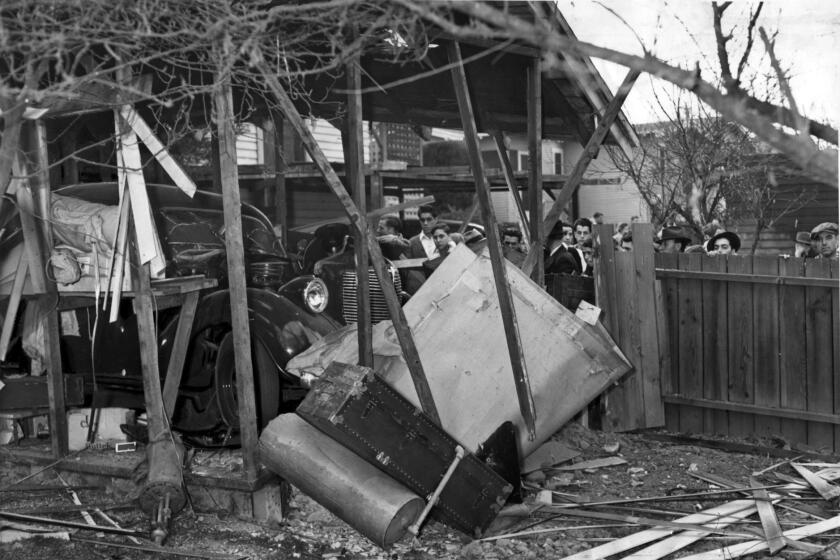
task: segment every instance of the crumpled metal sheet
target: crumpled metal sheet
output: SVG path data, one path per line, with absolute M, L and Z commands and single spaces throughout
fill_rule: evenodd
M 521 416 L 488 252 L 478 255 L 459 245 L 403 308 L 412 332 L 444 429 L 473 453 L 504 421 L 513 421 L 519 436 L 520 456 L 525 457 L 545 441 L 595 397 L 632 368 L 615 345 L 608 337 L 567 310 L 513 265 L 507 267 L 526 364 L 536 408 L 536 440 L 529 441 L 525 424 Z M 373 326 L 374 369 L 390 384 L 419 408 L 419 402 L 391 322 L 386 321 Z M 356 329 L 351 326 L 328 336 L 289 362 L 288 371 L 295 375 L 319 375 L 333 361 L 358 363 Z

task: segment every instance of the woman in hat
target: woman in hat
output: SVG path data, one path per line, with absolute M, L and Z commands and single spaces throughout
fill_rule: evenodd
M 733 232 L 723 231 L 716 234 L 706 242 L 706 251 L 709 256 L 718 255 L 724 255 L 737 254 L 741 245 L 741 241 L 738 235 Z

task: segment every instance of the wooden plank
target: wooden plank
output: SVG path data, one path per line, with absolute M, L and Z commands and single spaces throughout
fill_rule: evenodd
M 118 166 L 118 173 L 120 177 L 118 184 L 120 191 L 120 211 L 118 219 L 118 226 L 114 249 L 113 269 L 108 271 L 108 284 L 106 288 L 106 301 L 108 291 L 112 292 L 109 320 L 110 324 L 116 322 L 119 316 L 119 310 L 122 297 L 122 292 L 126 260 L 128 256 L 128 234 L 130 226 L 131 198 L 128 194 L 127 185 L 123 166 Z M 122 158 L 122 153 L 120 149 L 117 154 L 118 161 Z
M 828 389 L 833 386 L 833 346 L 838 343 L 833 337 L 832 328 L 833 314 L 830 307 L 832 303 L 832 290 L 827 288 L 807 287 L 805 291 L 805 303 L 807 372 L 805 378 L 808 410 L 820 412 L 834 412 L 833 391 Z M 832 427 L 813 423 L 808 424 L 808 445 L 823 452 L 834 447 L 834 436 Z M 805 265 L 805 275 L 809 277 L 830 278 L 830 261 L 826 259 L 807 259 Z
M 660 344 L 667 353 L 670 367 L 663 371 L 663 393 L 679 393 L 681 389 L 680 385 L 679 368 L 680 359 L 679 348 L 680 327 L 679 316 L 679 280 L 674 278 L 662 279 L 663 313 L 665 328 L 660 331 L 666 337 L 660 340 Z M 673 431 L 679 431 L 679 407 L 669 406 L 666 402 L 665 411 L 666 428 Z M 678 254 L 669 253 L 657 253 L 655 257 L 655 263 L 657 267 L 677 268 L 679 264 Z
M 20 304 L 29 266 L 29 261 L 25 252 L 21 252 L 12 288 L 3 319 L 2 330 L 0 333 L 0 360 L 5 360 Z
M 833 396 L 834 406 L 834 413 L 840 418 L 840 344 L 836 343 L 832 345 L 833 351 L 833 381 L 834 392 Z M 840 337 L 840 291 L 832 291 L 832 340 L 837 341 Z M 840 262 L 833 260 L 830 265 L 831 278 L 836 282 L 840 283 Z M 840 453 L 840 427 L 835 426 L 834 431 L 834 446 L 833 451 L 835 454 Z
M 615 253 L 615 287 L 618 310 L 616 314 L 617 330 L 613 336 L 627 359 L 635 368 L 616 384 L 605 392 L 605 407 L 604 430 L 625 431 L 640 427 L 644 416 L 639 366 L 640 362 L 638 333 L 634 333 L 638 324 L 637 313 L 637 304 L 634 294 L 634 282 L 633 277 L 635 273 L 634 260 L 632 253 Z
M 729 546 L 724 546 L 718 549 L 682 557 L 682 560 L 728 560 L 742 556 L 755 554 L 768 549 L 767 541 L 753 540 Z M 840 515 L 814 524 L 799 527 L 783 532 L 783 538 L 793 540 L 800 540 L 806 537 L 820 534 L 840 527 Z
M 497 294 L 502 314 L 502 319 L 521 412 L 532 440 L 536 437 L 535 419 L 536 411 L 527 371 L 527 365 L 524 358 L 510 286 L 507 275 L 495 214 L 490 197 L 490 190 L 484 174 L 484 169 L 465 70 L 458 43 L 451 42 L 447 44 L 447 52 L 450 63 L 456 63 L 450 71 L 456 95 L 471 167 L 473 172 L 490 254 Z
M 566 557 L 561 560 L 599 560 L 634 549 L 645 544 L 662 539 L 676 533 L 674 529 L 657 527 L 628 535 L 584 551 Z M 677 523 L 694 524 L 710 524 L 717 528 L 723 527 L 736 522 L 755 513 L 755 508 L 753 500 L 738 500 L 682 517 L 676 520 Z M 707 535 L 698 532 L 696 541 Z M 691 531 L 679 533 L 687 536 Z M 667 543 L 670 548 L 672 543 Z M 677 549 L 672 548 L 671 552 Z
M 779 351 L 780 375 L 780 404 L 782 408 L 803 410 L 807 409 L 807 388 L 802 378 L 807 370 L 807 354 L 805 311 L 805 288 L 794 285 L 786 285 L 780 292 L 780 317 L 784 317 L 784 325 L 780 327 Z M 807 424 L 803 420 L 787 418 L 781 421 L 781 434 L 789 443 L 807 443 Z M 780 261 L 780 274 L 791 277 L 804 275 L 804 258 L 788 258 Z
M 767 490 L 763 488 L 756 478 L 750 476 L 750 485 L 754 488 L 753 493 L 756 500 L 756 505 L 761 523 L 764 531 L 769 551 L 774 554 L 780 550 L 785 546 L 785 542 L 782 536 L 782 531 L 774 508 Z
M 638 334 L 640 347 L 637 374 L 640 375 L 643 413 L 643 424 L 640 428 L 658 427 L 664 425 L 664 406 L 661 400 L 659 349 L 655 300 L 655 274 L 653 238 L 653 228 L 651 224 L 636 223 L 632 227 L 634 246 L 633 254 L 635 262 L 635 288 L 636 292 L 638 325 L 636 330 Z
M 752 415 L 763 415 L 780 419 L 794 419 L 802 421 L 808 421 L 819 422 L 836 425 L 840 425 L 840 416 L 833 413 L 825 413 L 785 408 L 773 408 L 751 404 L 730 402 L 726 400 L 697 399 L 687 398 L 673 394 L 665 394 L 662 399 L 667 403 L 698 407 L 713 411 L 729 411 L 740 412 Z M 805 442 L 804 436 L 803 439 L 791 440 L 792 443 Z
M 164 144 L 160 141 L 146 122 L 131 105 L 123 105 L 120 109 L 120 115 L 139 138 L 146 146 L 177 187 L 190 197 L 193 197 L 197 189 L 195 182 L 190 178 L 181 166 L 170 154 Z
M 542 231 L 547 234 L 552 229 L 579 186 L 585 172 L 607 135 L 612 125 L 620 114 L 622 106 L 640 73 L 637 69 L 631 69 L 628 73 L 604 111 L 603 115 L 599 115 L 599 123 L 592 136 L 587 143 L 572 172 L 547 213 L 542 224 Z
M 32 192 L 34 204 L 37 214 L 40 218 L 38 224 L 40 228 L 41 236 L 45 248 L 49 250 L 53 247 L 52 228 L 49 220 L 51 204 L 48 149 L 46 127 L 43 120 L 27 121 L 23 135 L 26 144 L 29 172 L 29 181 Z
M 531 237 L 530 225 L 514 175 L 508 152 L 505 146 L 503 131 L 495 130 L 492 134 L 496 151 L 500 161 L 507 186 L 516 207 L 524 243 L 529 246 Z
M 615 259 L 616 252 L 612 238 L 612 226 L 595 224 L 594 238 L 596 243 L 595 254 L 595 264 L 594 268 L 596 289 L 596 303 L 604 312 L 604 323 L 614 340 L 618 338 L 618 318 L 619 314 L 616 284 Z
M 367 229 L 367 241 L 372 263 L 380 283 L 398 339 L 418 396 L 422 410 L 439 425 L 440 421 L 426 377 L 400 302 L 393 286 L 390 274 L 386 268 L 379 244 L 372 230 Z M 328 186 L 336 196 L 353 224 L 359 219 L 360 214 L 354 203 L 329 163 L 286 92 L 269 66 L 261 59 L 257 59 L 255 64 L 289 123 L 300 137 L 304 147 L 318 167 Z
M 703 381 L 703 398 L 715 401 L 725 401 L 728 397 L 728 283 L 703 279 L 701 288 L 703 301 L 703 362 L 705 366 Z M 714 434 L 728 434 L 728 415 L 726 411 L 705 408 L 703 412 L 704 420 L 704 432 Z M 704 272 L 726 272 L 727 259 L 721 255 L 702 259 L 701 265 Z
M 818 277 L 814 278 L 807 278 L 773 275 L 751 274 L 744 274 L 729 272 L 721 273 L 711 272 L 685 271 L 667 268 L 656 268 L 656 278 L 681 278 L 705 280 L 716 280 L 731 283 L 765 284 L 822 287 L 840 289 L 840 285 L 831 279 Z
M 541 63 L 539 58 L 533 58 L 527 72 L 527 98 L 526 109 L 529 162 L 528 177 L 528 189 L 530 220 L 530 249 L 526 261 L 532 262 L 530 271 L 526 270 L 526 274 L 530 274 L 532 279 L 540 286 L 544 286 L 544 265 L 543 246 L 545 239 L 545 234 L 541 225 L 543 220 L 543 177 L 541 164 L 542 128 L 542 80 Z
M 143 168 L 139 148 L 139 142 L 134 132 L 126 126 L 121 126 L 119 133 L 119 148 L 122 155 L 122 162 L 131 199 L 131 210 L 133 219 L 135 238 L 140 258 L 140 264 L 150 263 L 152 276 L 157 276 L 165 269 L 165 263 L 161 251 L 143 175 Z
M 34 293 L 46 293 L 49 284 L 46 279 L 45 266 L 47 261 L 48 249 L 45 247 L 38 222 L 34 200 L 28 181 L 24 179 L 28 172 L 24 167 L 16 162 L 14 166 L 14 179 L 15 185 L 8 187 L 14 190 L 14 195 L 16 199 L 24 242 L 24 248 L 29 261 L 29 273 Z
M 708 370 L 704 369 L 703 340 L 704 329 L 703 318 L 702 285 L 698 280 L 681 280 L 679 286 L 680 307 L 679 312 L 679 394 L 691 398 L 699 398 L 703 397 L 704 375 Z M 682 407 L 680 413 L 680 432 L 703 433 L 703 412 L 693 407 Z M 699 254 L 678 254 L 682 270 L 701 270 L 702 260 L 706 256 Z
M 357 304 L 357 336 L 359 348 L 359 365 L 373 368 L 372 333 L 368 263 L 369 259 L 365 241 L 369 225 L 365 216 L 366 210 L 366 194 L 364 173 L 363 132 L 360 61 L 357 54 L 345 65 L 347 80 L 347 115 L 344 136 L 345 161 L 347 165 L 346 174 L 348 186 L 360 216 L 353 231 L 357 282 L 356 290 Z
M 753 346 L 755 354 L 754 385 L 755 404 L 759 406 L 780 407 L 780 384 L 779 349 L 780 341 L 779 330 L 786 327 L 780 323 L 779 308 L 779 290 L 784 288 L 762 284 L 753 286 L 754 320 L 754 337 Z M 766 416 L 754 417 L 755 428 L 757 436 L 775 436 L 781 433 L 781 423 L 779 419 Z M 770 275 L 779 275 L 779 259 L 775 257 L 753 257 L 753 272 Z
M 235 357 L 237 396 L 239 412 L 239 427 L 242 441 L 243 463 L 245 478 L 252 480 L 256 478 L 258 469 L 258 435 L 248 305 L 245 271 L 241 208 L 236 153 L 236 133 L 235 128 L 236 116 L 233 110 L 232 90 L 228 77 L 219 77 L 220 87 L 216 88 L 213 102 L 218 130 L 220 177 L 222 190 L 225 228 L 225 241 L 230 297 L 232 331 Z
M 163 390 L 163 406 L 167 418 L 171 420 L 173 414 L 188 349 L 197 305 L 200 293 L 196 291 L 184 295 L 175 335 L 171 343 L 171 348 Z
M 753 346 L 754 339 L 752 286 L 744 284 L 731 284 L 728 289 L 729 320 L 728 325 L 728 388 L 728 401 L 754 404 L 754 364 L 755 356 Z M 754 431 L 753 416 L 732 411 L 729 416 L 730 434 L 737 436 L 750 436 Z M 752 272 L 752 258 L 747 256 L 733 256 L 727 258 L 727 270 L 736 273 L 748 274 Z

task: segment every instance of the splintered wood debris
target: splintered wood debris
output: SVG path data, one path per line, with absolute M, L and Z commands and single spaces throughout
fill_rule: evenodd
M 655 560 L 670 557 L 683 550 L 678 558 L 696 560 L 725 560 L 756 554 L 802 558 L 823 558 L 840 559 L 840 516 L 838 512 L 840 487 L 832 483 L 840 477 L 840 463 L 799 463 L 789 460 L 752 474 L 747 485 L 739 484 L 691 465 L 688 474 L 707 486 L 705 490 L 616 500 L 598 500 L 575 494 L 558 491 L 558 477 L 545 477 L 540 484 L 526 483 L 525 487 L 534 493 L 533 501 L 506 507 L 499 516 L 504 530 L 498 530 L 481 540 L 490 541 L 531 537 L 553 533 L 573 535 L 575 531 L 597 527 L 622 527 L 630 533 L 566 557 L 561 560 L 593 560 L 613 557 L 640 560 Z M 618 457 L 606 457 L 596 461 L 587 461 L 565 466 L 553 466 L 553 472 L 606 468 L 627 462 Z M 678 512 L 673 504 L 687 500 L 694 504 L 695 512 L 687 514 Z M 573 482 L 566 472 L 559 485 L 571 486 Z M 711 507 L 699 506 L 713 501 L 722 502 Z M 512 518 L 520 519 L 514 528 L 509 522 Z M 575 524 L 575 520 L 584 521 L 588 524 Z M 592 525 L 597 520 L 605 524 Z M 632 532 L 633 527 L 643 528 Z

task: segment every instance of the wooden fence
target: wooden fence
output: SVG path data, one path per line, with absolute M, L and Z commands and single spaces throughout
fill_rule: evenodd
M 666 426 L 674 430 L 742 436 L 782 436 L 786 441 L 829 452 L 840 451 L 840 307 L 838 261 L 770 257 L 683 255 L 657 254 L 656 277 L 661 280 L 672 368 L 662 378 L 663 400 L 666 404 Z
M 750 256 L 710 257 L 700 254 L 654 254 L 650 241 L 653 232 L 648 224 L 635 224 L 633 253 L 615 253 L 611 243 L 599 243 L 596 285 L 599 306 L 605 310 L 604 323 L 636 369 L 606 395 L 606 428 L 620 430 L 663 425 L 674 431 L 741 436 L 778 436 L 791 443 L 829 452 L 840 451 L 840 277 L 837 261 Z M 597 226 L 596 238 L 609 240 L 610 226 Z M 653 395 L 660 390 L 659 408 Z

